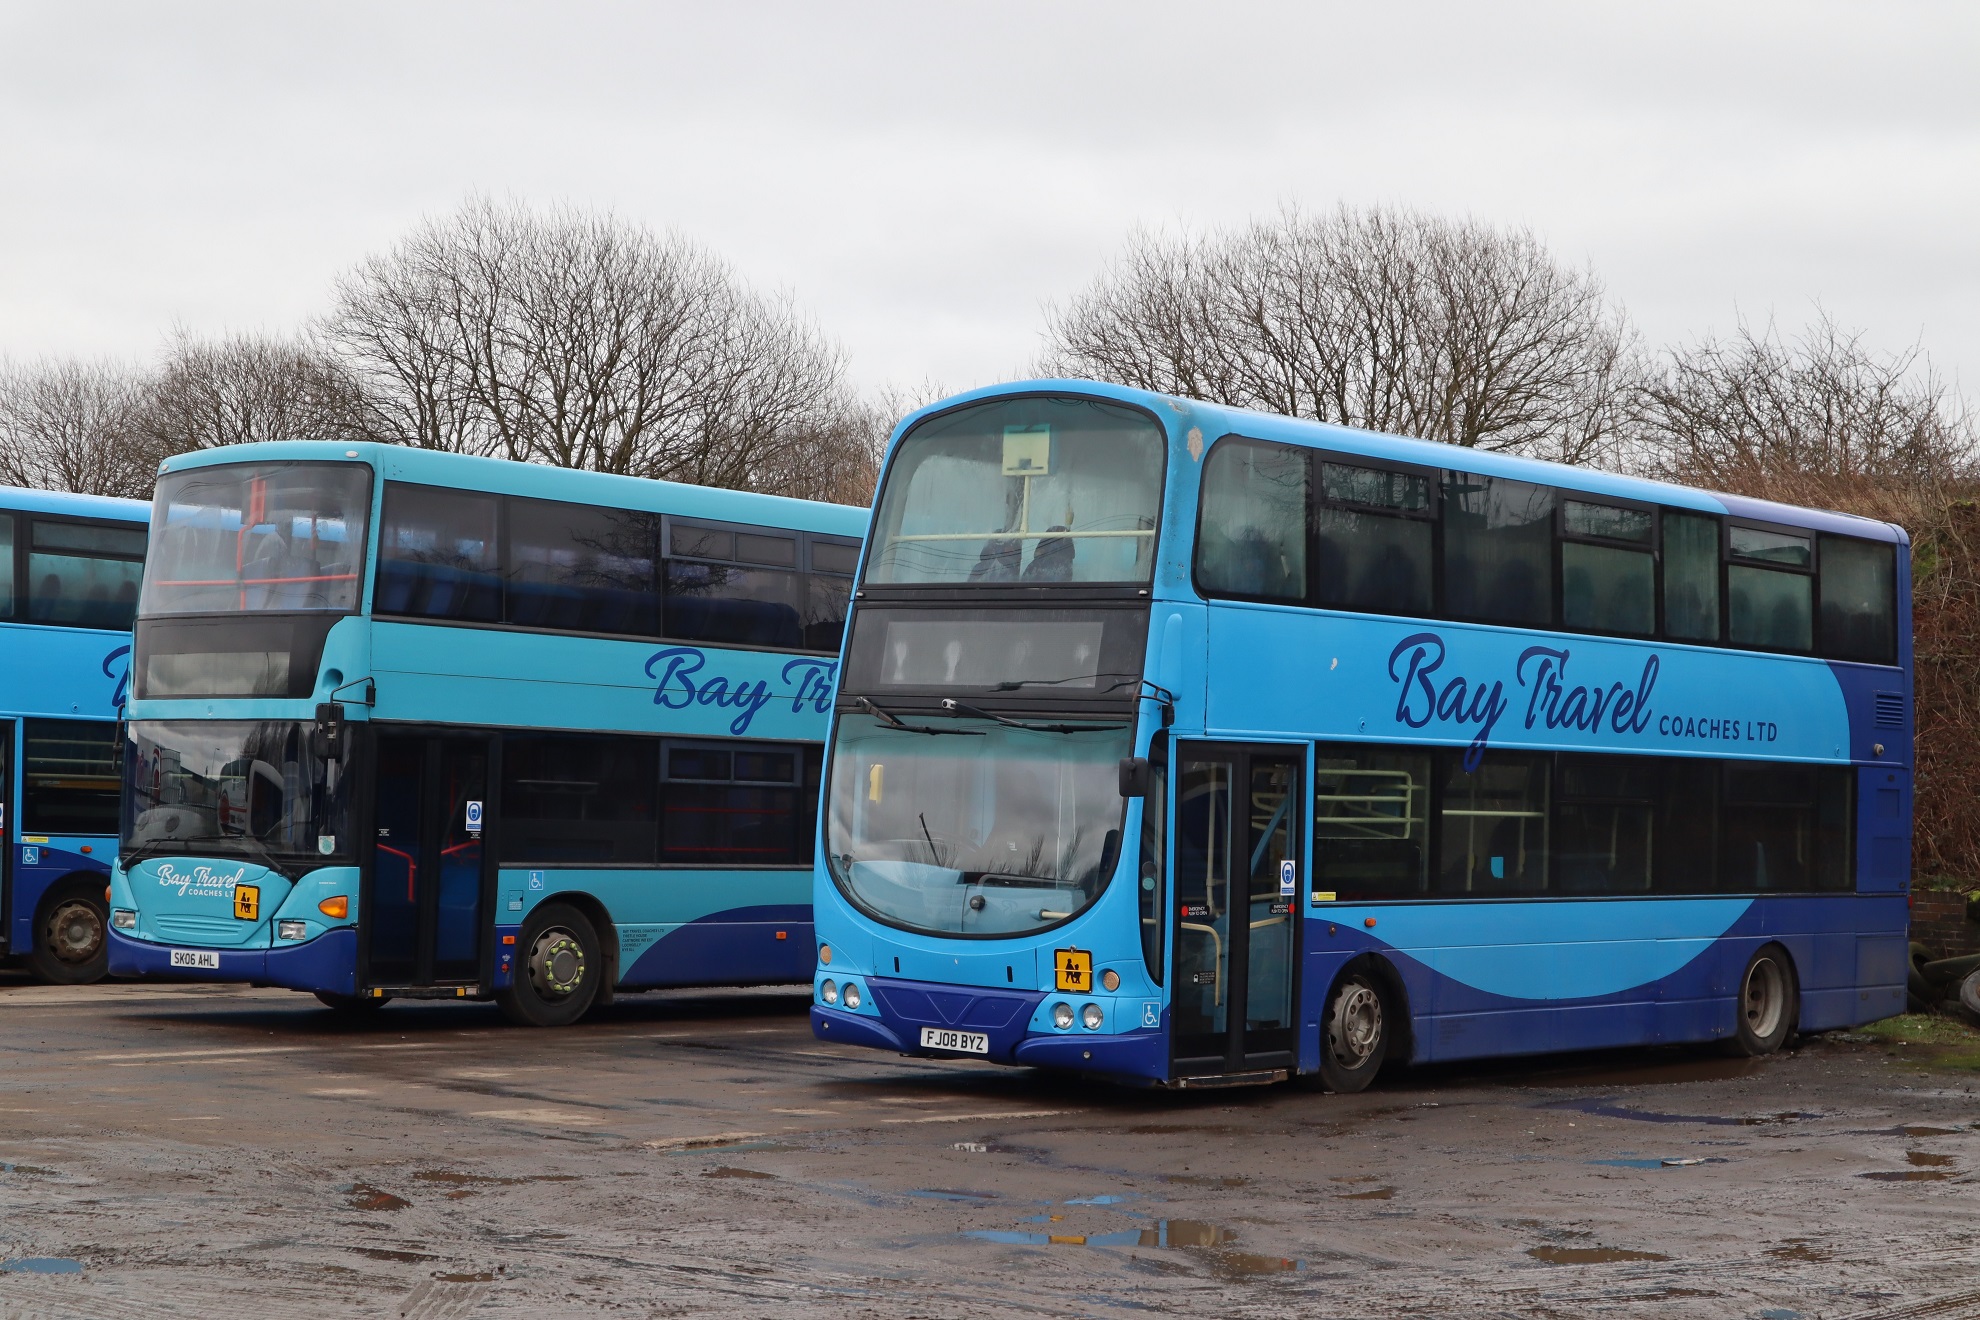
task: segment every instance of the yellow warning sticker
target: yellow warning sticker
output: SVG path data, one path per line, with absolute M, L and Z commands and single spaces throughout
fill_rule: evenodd
M 1090 951 L 1067 948 L 1055 950 L 1055 988 L 1060 991 L 1076 993 L 1088 992 L 1092 989 L 1093 979 L 1092 955 Z
M 236 884 L 233 891 L 234 903 L 234 914 L 239 920 L 258 921 L 259 905 L 259 886 Z

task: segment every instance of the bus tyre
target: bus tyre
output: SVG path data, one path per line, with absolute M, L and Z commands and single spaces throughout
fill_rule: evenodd
M 1741 979 L 1736 1007 L 1736 1030 L 1728 1048 L 1737 1055 L 1755 1057 L 1777 1052 L 1793 1031 L 1798 1015 L 1798 985 L 1790 959 L 1779 945 L 1767 945 L 1751 958 Z
M 537 908 L 523 928 L 517 945 L 521 955 L 511 988 L 497 992 L 496 1001 L 506 1016 L 519 1025 L 546 1027 L 569 1025 L 583 1016 L 597 998 L 604 970 L 599 941 L 592 923 L 577 909 L 560 904 L 547 904 Z
M 389 1002 L 389 997 L 346 995 L 329 992 L 318 991 L 313 994 L 323 1005 L 341 1016 L 361 1017 L 374 1014 Z
M 44 898 L 36 913 L 32 945 L 25 960 L 30 974 L 44 983 L 69 985 L 96 982 L 105 976 L 108 964 L 108 911 L 103 899 L 104 883 L 101 878 L 85 878 L 58 883 Z
M 1326 1089 L 1343 1094 L 1364 1090 L 1373 1080 L 1385 1060 L 1389 1037 L 1386 1001 L 1372 976 L 1356 971 L 1340 978 L 1329 995 L 1323 1020 L 1320 1079 Z

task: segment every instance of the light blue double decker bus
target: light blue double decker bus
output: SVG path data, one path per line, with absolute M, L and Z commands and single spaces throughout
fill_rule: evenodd
M 159 478 L 138 621 L 124 763 L 123 854 L 111 889 L 113 972 L 225 980 L 297 988 L 350 1011 L 401 998 L 494 998 L 515 1021 L 566 1024 L 618 989 L 805 981 L 813 960 L 808 891 L 823 737 L 864 510 L 386 446 L 283 442 L 170 459 Z
M 148 507 L 138 501 L 0 487 L 0 952 L 46 983 L 71 984 L 95 981 L 106 973 L 108 916 L 105 893 L 117 843 L 117 720 L 125 698 L 130 638 L 145 550 Z
M 1899 528 L 1871 521 L 1080 382 L 1042 381 L 966 394 L 909 416 L 890 445 L 853 608 L 836 710 L 818 862 L 814 1032 L 822 1039 L 1183 1086 L 1298 1079 L 1344 1092 L 1365 1087 L 1382 1065 L 1650 1043 L 1718 1041 L 1760 1055 L 1791 1034 L 1871 1021 L 1904 1007 L 1912 754 L 1908 542 Z

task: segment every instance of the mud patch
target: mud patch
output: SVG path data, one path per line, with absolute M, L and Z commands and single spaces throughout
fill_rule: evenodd
M 434 1254 L 408 1250 L 361 1247 L 351 1247 L 346 1250 L 370 1259 L 402 1263 L 418 1263 L 439 1259 Z
M 1833 1255 L 1828 1251 L 1809 1245 L 1808 1240 L 1791 1240 L 1782 1246 L 1770 1249 L 1767 1254 L 1775 1259 L 1808 1263 L 1816 1263 L 1828 1261 Z
M 496 1281 L 498 1276 L 495 1272 L 481 1271 L 479 1272 L 437 1272 L 432 1275 L 435 1280 L 451 1283 L 479 1283 Z
M 384 1211 L 393 1212 L 409 1208 L 412 1202 L 368 1183 L 355 1183 L 343 1186 L 339 1189 L 346 1197 L 346 1204 L 353 1209 L 367 1211 Z
M 1343 1194 L 1340 1199 L 1361 1201 L 1366 1200 L 1388 1200 L 1393 1198 L 1396 1188 L 1385 1186 L 1363 1191 Z
M 1955 1172 L 1949 1170 L 1911 1169 L 1909 1170 L 1867 1172 L 1858 1174 L 1859 1178 L 1876 1181 L 1893 1182 L 1921 1182 L 1947 1180 L 1955 1176 Z
M 1579 1112 L 1597 1116 L 1664 1124 L 1692 1124 L 1716 1126 L 1772 1126 L 1820 1118 L 1820 1114 L 1798 1111 L 1788 1111 L 1769 1115 L 1747 1116 L 1698 1115 L 1661 1112 L 1632 1108 L 1604 1098 L 1550 1101 L 1534 1107 L 1542 1110 Z
M 1953 1166 L 1956 1157 L 1916 1150 L 1906 1151 L 1907 1162 L 1914 1167 L 1935 1168 Z
M 1571 1247 L 1545 1245 L 1528 1249 L 1527 1255 L 1550 1265 L 1573 1265 L 1630 1262 L 1668 1262 L 1672 1257 L 1661 1253 L 1606 1247 Z
M 734 1166 L 717 1166 L 703 1171 L 701 1176 L 707 1178 L 718 1178 L 764 1180 L 774 1180 L 776 1175 L 770 1173 Z

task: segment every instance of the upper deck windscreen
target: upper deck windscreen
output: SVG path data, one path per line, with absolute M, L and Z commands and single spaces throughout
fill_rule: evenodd
M 903 438 L 893 457 L 874 524 L 875 538 L 865 580 L 875 584 L 960 584 L 1147 583 L 1151 578 L 1165 451 L 1163 432 L 1146 414 L 1086 399 L 1037 397 L 1000 400 L 957 410 L 925 421 Z
M 152 542 L 139 609 L 142 616 L 260 612 L 355 612 L 361 596 L 372 481 L 371 468 L 357 463 L 278 462 L 233 464 L 195 468 L 161 477 L 154 500 Z

